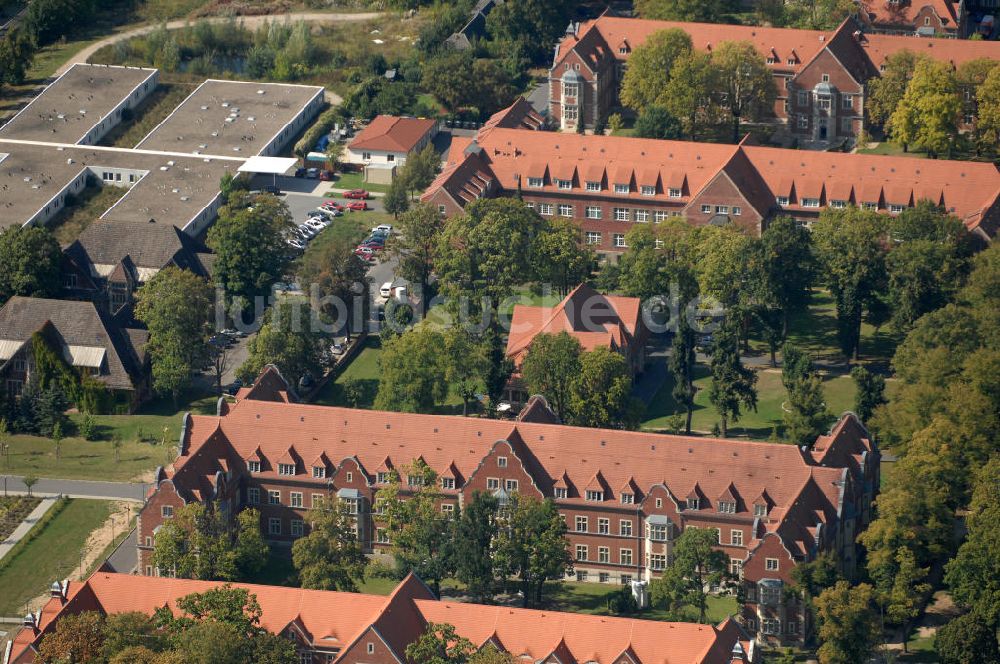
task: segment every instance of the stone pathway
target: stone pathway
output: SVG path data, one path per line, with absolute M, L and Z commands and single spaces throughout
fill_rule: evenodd
M 57 497 L 46 497 L 40 503 L 17 527 L 9 537 L 0 544 L 0 560 L 2 560 L 16 544 L 22 540 L 56 502 Z

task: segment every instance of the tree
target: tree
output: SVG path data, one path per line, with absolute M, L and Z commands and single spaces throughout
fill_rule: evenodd
M 630 55 L 628 67 L 622 80 L 620 97 L 623 104 L 638 112 L 642 112 L 662 100 L 672 69 L 677 59 L 691 53 L 692 43 L 690 36 L 680 28 L 673 28 L 654 33 Z
M 565 421 L 569 420 L 572 409 L 573 387 L 582 369 L 582 348 L 578 340 L 564 331 L 557 334 L 542 333 L 533 338 L 521 366 L 521 375 L 529 392 L 544 395 L 558 416 Z
M 811 446 L 819 435 L 823 434 L 825 422 L 831 417 L 825 405 L 821 378 L 812 368 L 812 358 L 792 344 L 786 343 L 783 349 L 783 358 L 782 381 L 789 399 L 782 405 L 784 412 L 785 438 L 796 444 Z
M 652 105 L 644 108 L 640 113 L 634 126 L 634 136 L 642 138 L 665 139 L 680 139 L 683 129 L 680 121 L 669 112 L 663 105 Z
M 444 225 L 444 219 L 431 205 L 419 204 L 400 215 L 396 223 L 396 231 L 390 237 L 387 243 L 387 252 L 398 261 L 397 275 L 419 286 L 421 313 L 426 313 L 427 303 L 430 298 L 429 286 L 435 263 L 435 255 Z M 414 160 L 411 156 L 408 164 Z
M 720 416 L 721 434 L 725 438 L 728 434 L 728 423 L 738 421 L 744 409 L 756 410 L 757 400 L 756 384 L 757 376 L 753 370 L 743 366 L 739 354 L 737 335 L 733 323 L 727 319 L 714 334 L 711 350 L 710 368 L 712 377 L 709 398 Z
M 44 662 L 94 662 L 101 661 L 104 642 L 104 620 L 102 615 L 95 611 L 85 611 L 81 613 L 65 615 L 56 622 L 55 629 L 44 636 L 39 646 L 39 656 Z
M 716 548 L 719 542 L 717 530 L 689 527 L 684 530 L 674 544 L 672 564 L 666 568 L 661 578 L 653 580 L 650 590 L 652 601 L 665 606 L 673 616 L 680 616 L 684 606 L 693 606 L 699 613 L 698 621 L 705 624 L 708 602 L 707 586 L 720 584 L 727 574 L 728 560 L 726 554 Z
M 236 372 L 245 385 L 252 383 L 268 364 L 274 364 L 293 385 L 297 385 L 304 375 L 319 365 L 322 351 L 321 339 L 312 329 L 314 312 L 307 302 L 279 302 L 266 312 L 263 324 L 258 332 L 248 343 L 248 357 Z
M 245 306 L 254 304 L 254 298 L 267 295 L 272 284 L 281 278 L 291 257 L 290 249 L 285 242 L 285 235 L 293 228 L 292 217 L 285 203 L 272 194 L 260 194 L 255 196 L 238 196 L 220 210 L 218 219 L 208 232 L 208 243 L 216 255 L 214 271 L 216 283 L 226 291 L 227 300 Z
M 790 315 L 803 309 L 809 302 L 809 292 L 815 273 L 811 232 L 789 217 L 781 216 L 770 222 L 761 236 L 760 248 L 767 299 L 781 312 L 782 326 L 782 338 L 787 336 Z
M 445 374 L 448 384 L 452 386 L 463 400 L 463 416 L 469 415 L 469 406 L 476 400 L 476 394 L 480 392 L 485 381 L 485 377 L 489 371 L 489 363 L 488 350 L 483 343 L 473 338 L 469 331 L 458 327 L 452 327 L 444 333 L 444 350 L 447 356 L 445 360 L 446 366 Z
M 847 581 L 838 581 L 834 586 L 823 591 L 815 601 L 819 626 L 818 633 L 821 644 L 818 651 L 820 664 L 867 664 L 880 637 L 878 616 L 873 606 L 874 590 L 869 584 L 862 584 L 852 587 Z
M 867 112 L 872 123 L 883 127 L 888 135 L 892 130 L 892 117 L 903 98 L 917 62 L 924 58 L 906 49 L 887 56 L 882 72 L 868 82 L 869 94 L 866 100 Z
M 574 287 L 583 281 L 591 272 L 595 263 L 594 251 L 582 242 L 582 232 L 578 225 L 567 219 L 558 218 L 552 221 L 536 236 L 534 248 L 537 276 L 544 283 L 550 283 L 556 287 L 560 296 L 564 296 Z
M 473 495 L 471 502 L 462 511 L 455 524 L 454 542 L 455 568 L 456 578 L 467 586 L 469 592 L 476 600 L 481 602 L 487 599 L 491 593 L 495 576 L 493 554 L 493 545 L 498 533 L 498 512 L 499 504 L 497 498 L 489 494 L 476 491 Z
M 367 560 L 357 536 L 357 526 L 356 517 L 350 514 L 347 505 L 334 496 L 330 494 L 319 509 L 313 509 L 309 514 L 310 534 L 296 540 L 292 547 L 293 564 L 304 588 L 357 592 L 357 583 L 363 580 Z
M 26 28 L 35 38 L 40 46 L 50 44 L 66 34 L 77 25 L 85 25 L 91 18 L 96 7 L 94 0 L 40 0 L 30 4 L 24 19 Z
M 114 656 L 127 650 L 131 647 L 140 642 L 151 652 L 162 650 L 166 645 L 164 636 L 157 633 L 156 627 L 151 617 L 141 612 L 132 611 L 120 613 L 110 613 L 104 617 L 103 634 L 103 656 L 110 661 Z
M 983 144 L 994 147 L 1000 143 L 1000 68 L 994 67 L 987 76 L 983 83 L 977 89 L 975 95 L 977 107 L 976 130 Z
M 26 74 L 32 63 L 36 48 L 32 36 L 26 31 L 15 26 L 7 31 L 0 43 L 0 89 L 5 85 L 20 85 L 24 83 Z
M 763 57 L 751 42 L 722 42 L 712 55 L 712 62 L 716 72 L 716 81 L 718 86 L 715 91 L 720 97 L 720 106 L 727 109 L 731 115 L 733 126 L 733 142 L 739 142 L 740 125 L 741 121 L 756 122 L 772 113 L 777 92 L 775 88 L 773 76 Z
M 862 366 L 856 366 L 851 371 L 851 377 L 855 384 L 856 391 L 854 407 L 854 412 L 862 422 L 867 423 L 874 413 L 876 408 L 887 402 L 884 396 L 885 386 L 885 378 L 878 374 L 874 374 Z
M 578 426 L 605 428 L 634 428 L 638 419 L 637 414 L 641 404 L 637 405 L 631 396 L 632 376 L 627 360 L 620 354 L 606 347 L 600 347 L 580 355 L 578 375 L 572 380 L 569 405 L 569 421 Z
M 201 503 L 192 503 L 175 510 L 173 518 L 165 521 L 156 537 L 152 560 L 155 567 L 181 578 L 208 580 L 234 580 L 250 577 L 264 567 L 268 553 L 259 529 L 260 515 L 256 510 L 247 510 L 238 517 L 232 526 L 226 523 L 225 517 L 217 510 L 209 510 Z
M 405 653 L 408 661 L 414 664 L 465 664 L 475 652 L 475 646 L 471 641 L 457 634 L 454 626 L 446 623 L 437 623 L 429 622 L 424 631 L 416 640 L 406 646 Z
M 499 564 L 498 574 L 502 578 L 517 576 L 520 581 L 523 607 L 537 606 L 542 603 L 546 580 L 562 580 L 573 568 L 566 532 L 566 525 L 552 499 L 541 500 L 522 494 L 514 493 L 509 496 L 500 525 L 495 554 Z
M 425 190 L 434 180 L 442 159 L 435 149 L 433 143 L 428 143 L 423 149 L 408 156 L 406 161 L 397 174 L 398 179 L 412 198 L 413 193 Z
M 665 264 L 666 254 L 656 244 L 657 238 L 655 232 L 649 225 L 637 224 L 626 233 L 627 250 L 620 256 L 616 265 L 614 283 L 607 285 L 610 290 L 621 290 L 625 295 L 643 300 L 661 296 L 668 291 L 671 275 Z
M 22 478 L 22 482 L 27 490 L 27 494 L 30 498 L 32 495 L 32 489 L 34 485 L 36 485 L 39 480 L 39 478 L 34 475 L 29 473 Z
M 810 561 L 798 564 L 792 569 L 791 574 L 794 587 L 802 593 L 807 604 L 811 606 L 814 599 L 824 591 L 843 579 L 840 573 L 838 559 L 835 553 L 831 551 L 826 551 L 819 554 Z
M 924 582 L 929 570 L 918 566 L 913 553 L 909 548 L 903 546 L 896 551 L 896 571 L 887 587 L 881 593 L 880 602 L 884 605 L 886 618 L 892 623 L 902 626 L 903 651 L 907 653 L 907 645 L 910 629 L 910 621 L 918 616 L 924 604 L 925 598 L 931 589 L 930 584 Z
M 270 549 L 263 537 L 260 529 L 261 517 L 259 510 L 249 508 L 241 511 L 236 517 L 236 523 L 234 537 L 234 545 L 235 563 L 241 579 L 254 579 L 259 572 L 266 566 L 270 553 Z
M 405 185 L 401 178 L 397 175 L 387 189 L 383 198 L 383 202 L 386 212 L 392 214 L 395 219 L 398 219 L 400 214 L 405 213 L 409 208 L 410 203 L 408 193 L 405 188 Z
M 136 295 L 135 317 L 146 325 L 150 333 L 148 348 L 152 361 L 153 385 L 158 393 L 171 395 L 175 404 L 184 390 L 190 387 L 192 375 L 200 369 L 208 353 L 207 339 L 211 331 L 213 292 L 211 287 L 201 276 L 174 266 L 168 266 L 157 273 L 139 289 Z
M 647 19 L 696 22 L 721 23 L 724 15 L 731 7 L 730 3 L 725 0 L 711 0 L 707 2 L 698 2 L 691 0 L 637 0 L 635 4 L 636 11 L 642 18 Z
M 686 315 L 680 315 L 674 335 L 668 367 L 674 382 L 671 394 L 676 403 L 683 406 L 686 412 L 685 425 L 685 431 L 686 435 L 691 435 L 691 424 L 696 390 L 693 383 L 694 377 L 694 368 L 696 364 L 696 339 Z
M 325 152 L 328 167 L 331 171 L 337 169 L 343 156 L 345 146 L 342 142 L 334 140 L 330 140 L 327 144 Z
M 512 654 L 506 651 L 502 651 L 491 642 L 488 642 L 469 657 L 468 664 L 515 664 L 516 660 Z
M 711 92 L 717 88 L 717 71 L 709 54 L 694 50 L 677 58 L 670 73 L 669 81 L 659 102 L 675 117 L 682 122 L 683 128 L 689 139 L 693 139 L 707 126 L 714 123 L 720 109 L 712 98 Z
M 14 225 L 0 231 L 0 307 L 12 296 L 43 297 L 54 297 L 60 292 L 61 280 L 62 252 L 54 236 L 46 229 L 34 226 L 24 227 Z
M 448 385 L 446 374 L 448 367 L 444 351 L 445 338 L 443 334 L 430 325 L 418 325 L 395 338 L 383 343 L 383 350 L 378 362 L 381 372 L 378 391 L 375 401 L 375 408 L 379 410 L 393 410 L 403 412 L 429 413 L 447 397 Z
M 345 238 L 337 237 L 331 241 L 316 245 L 300 259 L 297 274 L 300 284 L 308 284 L 310 291 L 310 309 L 322 315 L 334 326 L 335 334 L 343 334 L 350 340 L 352 330 L 351 321 L 362 317 L 366 310 L 367 266 L 354 252 L 355 246 Z
M 519 0 L 518 2 L 498 4 L 488 15 L 486 23 L 489 35 L 502 49 L 521 51 L 527 60 L 536 63 L 550 54 L 556 40 L 564 31 L 567 16 L 571 13 L 573 4 L 567 0 Z
M 934 640 L 934 647 L 943 664 L 1000 664 L 1000 651 L 997 640 L 995 626 L 990 625 L 973 612 L 956 617 L 938 628 Z
M 860 334 L 863 311 L 885 287 L 887 279 L 885 264 L 884 223 L 880 215 L 873 211 L 855 209 L 841 210 L 823 210 L 813 229 L 814 243 L 830 289 L 836 301 L 839 340 L 842 351 L 849 362 L 860 357 Z
M 899 143 L 927 151 L 933 158 L 942 153 L 950 153 L 958 137 L 962 108 L 957 79 L 950 63 L 926 59 L 918 61 L 903 96 L 891 117 L 890 137 Z

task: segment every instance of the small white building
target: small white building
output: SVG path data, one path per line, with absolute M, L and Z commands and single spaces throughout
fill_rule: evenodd
M 410 153 L 419 151 L 432 141 L 438 131 L 438 124 L 435 120 L 393 116 L 379 115 L 348 144 L 345 153 L 346 163 L 368 166 L 385 165 L 399 166 L 403 164 Z

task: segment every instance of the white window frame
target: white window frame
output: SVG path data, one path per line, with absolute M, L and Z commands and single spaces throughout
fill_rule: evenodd
M 558 204 L 558 210 L 559 216 L 564 217 L 572 218 L 574 215 L 574 206 L 570 204 Z
M 624 565 L 631 566 L 633 563 L 633 550 L 629 548 L 624 548 L 619 550 L 619 564 Z
M 586 244 L 591 245 L 599 245 L 603 243 L 602 235 L 600 232 L 590 231 L 586 231 Z
M 668 188 L 668 198 L 681 198 L 683 194 L 681 188 Z
M 617 248 L 627 248 L 626 239 L 625 234 L 615 233 L 614 236 L 614 246 Z
M 645 209 L 635 209 L 635 216 L 634 221 L 642 223 L 648 223 L 650 219 L 650 211 Z
M 614 194 L 630 194 L 630 185 L 626 184 L 616 183 L 614 186 Z
M 588 532 L 589 520 L 587 516 L 576 515 L 574 522 L 575 528 L 575 532 Z
M 552 216 L 554 212 L 554 205 L 550 203 L 539 203 L 539 214 L 543 216 Z
M 743 546 L 743 533 L 742 529 L 730 529 L 730 544 L 734 546 Z
M 741 216 L 741 206 L 732 206 L 731 210 L 731 214 L 734 216 Z
M 597 526 L 598 530 L 598 534 L 610 534 L 610 518 L 598 518 L 598 524 Z
M 289 505 L 291 507 L 302 508 L 304 504 L 303 501 L 304 497 L 302 492 L 293 492 L 295 491 L 289 493 L 290 500 Z
M 593 219 L 598 220 L 602 219 L 602 208 L 599 206 L 586 206 L 585 211 L 585 217 L 588 219 Z
M 640 185 L 640 192 L 642 196 L 655 196 L 656 192 L 656 187 L 648 185 Z
M 619 526 L 619 536 L 624 537 L 632 537 L 633 532 L 632 527 L 633 522 L 629 519 L 620 519 Z
M 820 207 L 820 198 L 802 198 L 802 207 L 811 208 L 816 208 Z
M 779 207 L 787 207 L 790 203 L 789 197 L 784 196 L 776 196 L 776 202 Z
M 318 479 L 325 478 L 326 472 L 326 468 L 318 466 L 312 466 L 312 477 Z
M 572 181 L 570 180 L 557 179 L 556 182 L 558 189 L 564 190 L 568 190 L 572 189 Z
M 247 468 L 248 472 L 253 473 L 261 473 L 261 462 L 258 460 L 247 460 Z
M 779 559 L 775 558 L 765 558 L 765 571 L 779 571 L 780 564 Z
M 528 177 L 527 186 L 531 188 L 544 188 L 544 178 L 540 178 Z
M 587 191 L 602 191 L 601 182 L 597 181 L 587 181 L 585 187 Z
M 614 221 L 624 221 L 626 222 L 631 220 L 631 213 L 630 208 L 614 208 Z
M 575 553 L 576 555 L 575 560 L 584 562 L 588 560 L 589 550 L 589 546 L 582 544 L 577 544 L 575 548 Z
M 268 490 L 268 505 L 281 505 L 281 494 L 280 490 Z

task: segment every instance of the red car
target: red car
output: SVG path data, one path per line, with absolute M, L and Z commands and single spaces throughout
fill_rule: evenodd
M 366 191 L 361 189 L 353 189 L 343 193 L 344 198 L 351 199 L 365 200 L 370 198 L 370 194 Z
M 337 201 L 329 199 L 326 199 L 321 205 L 321 207 L 331 208 L 339 210 L 344 210 L 344 205 Z
M 351 201 L 347 206 L 348 209 L 352 211 L 364 211 L 370 209 L 365 201 Z
M 374 262 L 376 259 L 376 255 L 377 249 L 372 247 L 368 247 L 358 246 L 355 251 L 354 254 L 358 256 L 364 260 Z

